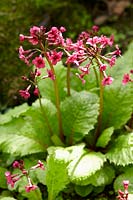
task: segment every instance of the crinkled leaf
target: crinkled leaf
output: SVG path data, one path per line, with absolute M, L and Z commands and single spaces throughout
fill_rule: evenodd
M 123 181 L 125 180 L 129 180 L 129 185 L 128 190 L 130 194 L 133 194 L 133 166 L 131 167 L 126 168 L 125 173 L 120 174 L 115 180 L 114 184 L 114 188 L 116 192 L 120 189 L 123 191 L 124 190 L 123 185 Z
M 86 182 L 87 184 L 91 184 L 96 187 L 101 186 L 103 186 L 111 184 L 113 180 L 115 177 L 115 173 L 113 167 L 107 165 L 107 166 L 105 165 L 104 167 L 97 171 L 96 172 L 94 175 L 90 176 Z
M 71 161 L 69 165 L 68 166 L 68 174 L 70 178 L 70 180 L 74 183 L 75 183 L 79 185 L 86 185 L 88 184 L 87 181 L 90 176 L 94 174 L 103 166 L 105 159 L 104 155 L 102 153 L 96 152 L 92 152 L 86 153 L 88 152 L 82 152 L 78 157 Z
M 108 127 L 114 126 L 113 127 L 116 129 L 122 128 L 120 127 L 125 124 L 130 119 L 133 109 L 133 103 L 132 105 L 133 99 L 133 86 L 132 88 L 129 84 L 126 88 L 124 86 L 120 85 L 113 85 L 109 87 L 107 87 L 105 88 L 104 93 L 104 100 L 103 117 L 102 126 L 103 130 Z
M 91 185 L 83 186 L 75 185 L 75 189 L 76 193 L 82 197 L 84 197 L 88 195 L 92 192 L 93 188 L 93 186 Z
M 129 133 L 129 134 L 119 136 L 112 144 L 109 150 L 106 155 L 110 162 L 112 162 L 117 165 L 121 165 L 124 166 L 130 164 L 132 164 L 133 162 L 133 133 Z
M 73 137 L 75 141 L 77 141 L 83 138 L 89 131 L 93 129 L 96 122 L 97 122 L 98 110 L 99 108 L 98 99 L 97 95 L 84 91 L 80 92 L 76 92 L 72 94 L 73 95 L 67 98 L 62 102 L 61 107 L 62 117 L 64 134 L 69 137 Z
M 4 152 L 10 153 L 18 155 L 26 155 L 39 152 L 42 152 L 46 151 L 47 147 L 52 144 L 51 141 L 50 137 L 51 137 L 47 124 L 42 112 L 41 111 L 37 100 L 36 104 L 35 102 L 32 107 L 28 107 L 30 108 L 18 118 L 13 118 L 12 121 L 0 126 L 0 149 Z M 50 101 L 46 99 L 42 101 L 43 106 L 51 127 L 52 130 L 52 127 L 55 134 L 56 127 L 55 129 L 56 123 L 56 109 L 55 107 Z
M 58 88 L 59 92 L 60 100 L 63 100 L 66 96 L 66 91 L 63 89 L 66 88 L 66 69 L 63 65 L 62 62 L 60 62 L 55 66 L 54 67 L 56 75 L 57 82 L 58 84 Z M 47 78 L 46 80 L 42 79 L 39 83 L 39 87 L 42 97 L 49 99 L 54 103 L 55 103 L 55 94 L 53 81 L 51 79 Z M 46 73 L 45 71 L 44 73 Z
M 102 124 L 103 130 L 108 127 L 113 126 L 114 126 L 115 129 L 119 129 L 123 125 L 129 120 L 133 111 L 133 87 L 132 83 L 128 83 L 127 85 L 123 86 L 122 83 L 123 76 L 125 73 L 129 73 L 129 72 L 132 68 L 133 59 L 132 55 L 133 49 L 133 44 L 132 42 L 129 46 L 128 51 L 121 57 L 117 61 L 115 66 L 111 68 L 108 68 L 108 74 L 110 74 L 114 79 L 114 83 L 113 81 L 112 85 L 105 87 L 104 92 L 104 103 L 103 116 L 103 120 Z
M 4 114 L 0 114 L 0 125 L 8 122 L 12 120 L 12 118 L 19 117 L 19 115 L 23 113 L 30 108 L 29 107 L 26 103 L 19 106 L 17 106 L 14 108 L 9 110 Z
M 49 155 L 47 159 L 46 179 L 46 184 L 48 189 L 49 199 L 55 199 L 59 192 L 63 190 L 69 182 L 69 178 L 67 172 L 67 164 L 69 157 L 69 152 L 62 148 L 56 148 L 52 147 L 54 148 L 49 149 Z
M 105 145 L 109 145 L 108 144 L 111 139 L 111 137 L 114 131 L 114 128 L 112 127 L 108 127 L 110 128 L 105 129 L 101 134 L 97 141 L 96 146 L 99 147 L 103 147 L 103 148 L 107 146 Z

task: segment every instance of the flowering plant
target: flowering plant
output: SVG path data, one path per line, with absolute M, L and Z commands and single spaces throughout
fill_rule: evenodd
M 120 165 L 124 167 L 133 163 L 132 157 L 133 153 L 132 148 L 132 142 L 133 136 L 131 122 L 132 106 L 132 89 L 131 82 L 133 82 L 131 76 L 133 72 L 130 62 L 127 70 L 116 63 L 117 56 L 121 56 L 121 51 L 117 44 L 113 48 L 114 41 L 114 37 L 98 36 L 99 27 L 93 25 L 92 30 L 80 34 L 76 42 L 74 42 L 69 38 L 64 39 L 63 34 L 66 30 L 64 27 L 53 27 L 49 30 L 42 26 L 41 27 L 33 26 L 30 30 L 30 36 L 25 36 L 20 33 L 20 42 L 28 41 L 32 45 L 31 49 L 25 50 L 21 45 L 19 49 L 19 57 L 27 66 L 31 68 L 31 72 L 28 77 L 24 75 L 22 79 L 28 83 L 26 89 L 19 91 L 20 95 L 26 100 L 31 97 L 31 93 L 38 97 L 37 101 L 33 103 L 31 107 L 25 104 L 6 114 L 6 119 L 2 118 L 0 142 L 2 146 L 1 150 L 21 158 L 30 154 L 47 153 L 44 159 L 46 159 L 46 170 L 41 172 L 42 176 L 37 175 L 36 184 L 32 183 L 29 173 L 19 161 L 15 161 L 13 165 L 20 169 L 23 174 L 17 175 L 12 175 L 9 171 L 5 173 L 7 179 L 7 183 L 15 187 L 14 183 L 19 182 L 25 175 L 29 183 L 26 187 L 27 192 L 31 191 L 34 192 L 38 189 L 39 194 L 41 193 L 40 189 L 36 185 L 40 182 L 47 187 L 48 195 L 48 200 L 54 200 L 57 198 L 64 198 L 63 193 L 66 187 L 73 183 L 75 192 L 82 197 L 93 194 L 100 186 L 100 192 L 104 191 L 104 186 L 112 183 L 115 178 L 115 166 Z M 38 161 L 37 167 L 30 167 L 30 169 L 42 168 L 42 162 Z M 115 188 L 117 191 L 117 180 L 122 177 L 118 177 L 115 181 Z M 36 195 L 34 199 L 43 198 L 39 195 Z M 108 48 L 112 48 L 112 52 L 108 52 Z M 124 58 L 119 58 L 120 62 Z

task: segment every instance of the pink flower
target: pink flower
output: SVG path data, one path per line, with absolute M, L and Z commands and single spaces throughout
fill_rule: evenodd
M 106 77 L 102 80 L 102 84 L 103 86 L 112 84 L 113 80 L 113 78 L 109 76 L 107 77 Z
M 60 30 L 59 31 L 57 27 L 52 27 L 48 33 L 48 37 L 47 38 L 49 45 L 63 45 L 64 43 L 64 39 L 62 35 L 62 30 L 64 33 L 64 28 L 60 28 L 62 29 Z
M 15 168 L 19 168 L 20 167 L 20 163 L 18 161 L 14 161 L 13 166 Z
M 98 32 L 99 30 L 99 26 L 95 25 L 92 27 L 92 29 L 94 32 Z
M 130 80 L 130 75 L 128 74 L 124 74 L 122 82 L 123 85 L 126 85 L 129 81 L 130 83 L 131 78 Z
M 25 39 L 25 36 L 22 34 L 19 35 L 19 39 L 22 43 Z
M 33 64 L 38 68 L 44 68 L 45 67 L 45 63 L 44 60 L 41 55 L 37 57 L 36 56 L 34 60 L 32 60 L 32 64 Z
M 41 71 L 37 69 L 35 71 L 35 76 L 40 76 L 41 75 Z
M 129 180 L 124 180 L 123 183 L 124 189 L 127 190 L 128 190 L 129 182 Z
M 88 67 L 79 67 L 80 71 L 83 72 L 84 75 L 89 74 L 89 70 Z
M 31 28 L 30 29 L 30 35 L 33 37 L 39 36 L 38 35 L 40 32 L 40 27 L 34 26 Z
M 62 33 L 66 31 L 66 28 L 64 27 L 60 27 L 60 30 Z
M 38 188 L 36 187 L 38 186 L 30 184 L 26 186 L 25 187 L 26 192 L 30 192 Z
M 68 57 L 66 61 L 66 64 L 70 63 L 74 63 L 79 66 L 79 64 L 77 60 L 77 53 L 74 53 Z
M 49 70 L 47 69 L 48 76 L 51 80 L 55 80 L 55 76 L 52 71 L 53 70 Z
M 92 38 L 87 39 L 86 45 L 87 44 L 88 44 L 92 46 L 97 46 L 95 45 L 101 42 L 99 41 L 101 41 L 99 37 L 95 36 Z
M 21 96 L 22 97 L 25 99 L 26 99 L 30 98 L 30 94 L 28 90 L 27 89 L 25 90 L 19 90 L 19 93 Z
M 38 37 L 34 37 L 36 36 L 32 37 L 28 37 L 30 38 L 28 39 L 31 44 L 33 45 L 37 45 L 39 42 Z
M 114 66 L 116 61 L 116 56 L 113 56 L 110 60 L 109 58 L 109 63 L 112 68 L 113 64 Z
M 105 71 L 107 67 L 105 64 L 101 64 L 100 67 L 100 71 Z
M 18 175 L 17 174 L 11 175 L 11 174 L 8 170 L 6 173 L 5 171 L 6 181 L 7 179 L 7 184 L 11 185 L 12 189 L 14 186 L 15 182 L 19 180 L 19 177 L 17 177 Z
M 59 62 L 61 60 L 63 53 L 61 52 L 56 52 L 54 49 L 52 52 L 51 50 L 49 54 L 49 51 L 47 54 L 49 58 L 53 65 L 56 65 L 58 61 Z
M 39 91 L 38 88 L 35 88 L 33 93 L 34 93 L 35 96 L 38 96 L 39 95 Z
M 42 170 L 46 169 L 44 168 L 44 164 L 39 160 L 38 159 L 38 164 L 30 168 L 33 170 L 39 168 L 43 169 Z
M 83 72 L 82 74 L 76 73 L 76 75 L 82 82 L 82 84 L 85 84 L 86 80 L 84 78 L 85 74 Z

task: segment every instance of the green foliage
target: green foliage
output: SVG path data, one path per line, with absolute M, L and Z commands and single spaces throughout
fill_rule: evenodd
M 2 167 L 0 167 L 0 188 L 5 188 L 3 189 L 7 188 L 7 185 L 5 177 L 5 172 L 8 170 Z
M 108 146 L 108 144 L 111 139 L 111 137 L 114 131 L 114 128 L 112 127 L 110 127 L 108 128 L 103 131 L 98 139 L 98 140 L 96 144 L 97 147 L 106 147 L 107 144 Z
M 95 124 L 96 124 L 97 120 L 99 106 L 98 103 L 98 99 L 97 95 L 84 91 L 78 93 L 74 93 L 69 97 L 64 100 L 61 105 L 62 116 L 63 124 L 63 128 L 65 135 L 74 140 L 74 141 L 78 141 L 82 139 L 89 131 L 93 129 Z
M 62 62 L 59 62 L 55 67 L 55 71 L 57 79 L 58 87 L 60 98 L 61 102 L 66 96 L 66 90 L 65 92 L 66 84 L 66 69 L 63 65 Z M 44 80 L 39 81 L 39 87 L 42 97 L 45 98 L 50 99 L 55 105 L 55 95 L 54 91 L 53 82 L 51 79 L 44 79 L 46 80 L 42 79 Z
M 75 183 L 79 185 L 87 185 L 88 183 L 88 179 L 89 179 L 91 175 L 95 174 L 103 165 L 105 161 L 105 159 L 104 155 L 99 152 L 92 152 L 82 151 L 82 153 L 74 159 L 72 160 L 68 166 L 68 174 L 70 178 L 71 182 Z
M 75 189 L 76 193 L 82 197 L 85 197 L 92 192 L 93 188 L 93 186 L 91 185 L 83 186 L 75 185 Z
M 129 134 L 122 135 L 117 138 L 114 142 L 112 142 L 111 146 L 106 155 L 110 162 L 112 162 L 116 165 L 121 165 L 123 166 L 128 165 L 133 163 L 133 158 L 132 160 L 133 156 L 133 133 L 129 133 Z
M 28 107 L 30 108 L 25 112 L 18 118 L 14 118 L 10 121 L 0 126 L 0 133 L 1 131 L 0 138 L 0 145 L 1 143 L 0 149 L 4 152 L 11 153 L 15 155 L 20 155 L 22 156 L 34 153 L 46 151 L 47 147 L 52 144 L 51 142 L 49 130 L 46 122 L 44 119 L 43 113 L 41 112 L 38 101 L 34 103 L 32 107 Z M 47 114 L 46 114 L 49 119 L 49 123 L 51 123 L 51 126 L 54 121 L 55 121 L 56 111 L 56 110 L 53 104 L 48 100 L 43 100 L 45 101 L 42 101 L 43 106 Z M 52 126 L 53 128 L 56 126 Z M 7 116 L 8 118 L 8 113 Z
M 113 180 L 115 177 L 115 172 L 112 166 L 104 165 L 106 166 L 103 166 L 100 170 L 96 171 L 96 173 L 95 174 L 90 176 L 87 181 L 87 185 L 90 184 L 91 184 L 96 187 L 101 186 L 103 186 L 111 184 Z
M 55 199 L 55 198 L 59 193 L 59 192 L 63 190 L 69 182 L 69 180 L 67 172 L 67 168 L 66 168 L 69 157 L 69 152 L 62 148 L 51 148 L 53 149 L 49 149 L 49 155 L 47 159 L 47 163 L 46 180 L 46 184 L 48 188 L 48 194 L 49 192 L 48 200 L 50 200 Z

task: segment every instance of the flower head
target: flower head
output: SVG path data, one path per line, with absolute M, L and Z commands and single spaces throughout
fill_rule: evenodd
M 48 56 L 53 65 L 56 65 L 58 61 L 59 62 L 61 60 L 63 53 L 61 52 L 57 52 L 54 50 L 52 51 L 49 52 L 51 53 L 47 52 L 47 54 Z
M 113 78 L 109 76 L 107 77 L 106 77 L 102 80 L 102 84 L 103 86 L 112 84 L 113 80 Z
M 24 98 L 25 99 L 26 99 L 30 98 L 30 94 L 28 90 L 27 89 L 25 90 L 19 90 L 19 92 L 20 96 Z
M 38 68 L 44 68 L 45 67 L 45 63 L 44 60 L 41 55 L 37 57 L 36 56 L 34 60 L 32 60 L 32 64 L 33 64 Z
M 38 188 L 36 187 L 38 186 L 30 184 L 26 186 L 25 187 L 26 192 L 28 192 L 28 193 Z
M 127 72 L 127 74 L 124 74 L 122 82 L 123 85 L 126 85 L 129 81 L 130 83 L 130 76 Z

